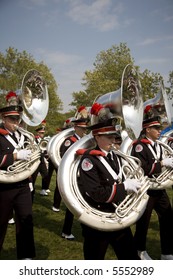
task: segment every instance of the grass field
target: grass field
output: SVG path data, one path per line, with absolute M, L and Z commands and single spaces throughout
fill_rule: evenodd
M 68 241 L 62 238 L 61 237 L 61 233 L 64 219 L 65 211 L 65 206 L 63 202 L 61 202 L 60 212 L 57 213 L 52 211 L 53 197 L 54 190 L 56 177 L 54 172 L 51 182 L 50 189 L 51 191 L 48 196 L 41 196 L 39 193 L 41 189 L 41 180 L 40 175 L 37 179 L 36 184 L 36 191 L 35 198 L 33 206 L 34 228 L 36 251 L 36 260 L 83 260 L 82 243 L 83 241 L 81 233 L 81 228 L 79 222 L 74 218 L 73 228 L 72 232 L 76 238 L 75 241 Z M 158 221 L 155 212 L 153 212 L 150 224 L 148 235 L 148 239 L 147 244 L 148 252 L 153 259 L 160 259 L 160 245 L 159 234 Z M 15 225 L 9 225 L 3 248 L 0 257 L 1 260 L 16 260 Z M 114 252 L 109 247 L 105 259 L 110 260 L 116 259 Z M 172 204 L 172 199 L 173 193 L 172 188 L 168 192 Z M 134 226 L 132 226 L 132 230 L 134 230 Z

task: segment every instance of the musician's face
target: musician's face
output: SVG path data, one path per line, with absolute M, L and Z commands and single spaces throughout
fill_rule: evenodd
M 153 126 L 146 129 L 146 136 L 152 140 L 155 141 L 160 137 L 161 129 L 161 127 L 159 126 Z
M 44 136 L 44 132 L 38 132 L 38 134 L 40 137 L 41 138 L 45 137 Z
M 108 152 L 112 149 L 112 144 L 115 144 L 116 142 L 115 135 L 98 135 L 96 136 L 95 137 L 95 138 L 99 147 L 104 150 Z
M 11 132 L 12 132 L 16 131 L 17 127 L 14 126 L 19 126 L 21 120 L 20 116 L 17 116 L 11 115 L 9 116 L 3 117 L 3 119 L 4 127 L 10 131 Z
M 75 126 L 75 133 L 81 138 L 86 135 L 87 129 L 84 127 Z

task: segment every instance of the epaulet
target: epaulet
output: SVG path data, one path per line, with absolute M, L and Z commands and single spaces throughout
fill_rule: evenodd
M 151 144 L 151 142 L 147 139 L 144 138 L 139 140 L 137 139 L 132 142 L 132 145 L 134 145 L 141 142 L 145 144 Z
M 78 140 L 73 136 L 71 136 L 70 139 L 72 142 L 76 142 Z
M 98 150 L 92 150 L 88 153 L 91 155 L 96 156 L 105 156 L 107 155 L 103 152 Z
M 0 128 L 0 134 L 3 135 L 8 135 L 9 134 L 8 131 L 2 128 Z
M 76 152 L 77 155 L 82 155 L 88 150 L 86 149 L 78 149 Z
M 141 139 L 140 141 L 145 144 L 151 144 L 151 141 L 147 139 Z
M 101 151 L 97 150 L 92 150 L 82 149 L 78 149 L 76 152 L 77 155 L 81 155 L 86 154 L 94 156 L 105 156 L 105 153 Z

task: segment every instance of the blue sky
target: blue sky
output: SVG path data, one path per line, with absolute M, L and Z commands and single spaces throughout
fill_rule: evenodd
M 0 52 L 4 53 L 7 48 L 12 47 L 21 52 L 25 50 L 34 57 L 37 63 L 43 61 L 51 70 L 58 85 L 58 94 L 63 103 L 65 113 L 71 108 L 67 105 L 72 101 L 72 91 L 84 90 L 81 84 L 83 75 L 86 70 L 92 70 L 96 56 L 100 51 L 110 49 L 114 44 L 126 43 L 131 50 L 131 54 L 135 61 L 135 65 L 139 66 L 141 71 L 147 69 L 155 73 L 158 72 L 164 77 L 165 85 L 168 79 L 169 72 L 173 70 L 173 0 L 63 0 L 0 0 Z

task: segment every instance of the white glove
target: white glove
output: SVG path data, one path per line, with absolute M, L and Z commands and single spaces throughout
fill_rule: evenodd
M 165 158 L 162 160 L 163 167 L 164 166 L 173 168 L 173 157 L 167 158 L 169 157 Z
M 137 193 L 139 191 L 137 190 L 141 188 L 141 185 L 139 181 L 140 180 L 127 178 L 123 183 L 124 183 L 124 185 L 125 189 L 128 193 L 133 192 Z
M 30 155 L 31 155 L 31 150 L 24 149 L 20 149 L 22 150 L 17 151 L 17 160 L 28 160 Z

